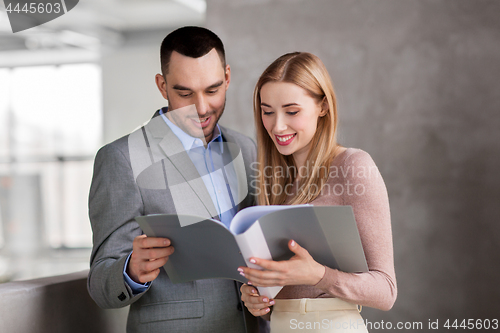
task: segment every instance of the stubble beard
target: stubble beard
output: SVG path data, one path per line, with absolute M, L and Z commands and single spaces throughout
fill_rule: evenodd
M 183 121 L 179 121 L 175 116 L 174 118 L 171 113 L 168 118 L 177 126 L 183 130 L 184 132 L 193 137 L 197 137 L 201 138 L 197 130 L 194 134 L 189 127 L 183 126 Z M 202 129 L 202 134 L 207 143 L 209 142 L 213 135 L 214 130 L 223 114 L 225 109 L 227 99 L 225 96 L 221 112 L 215 120 L 213 124 L 212 131 L 206 136 Z M 212 117 L 217 116 L 217 111 L 213 110 L 203 117 Z M 168 93 L 167 98 L 169 102 L 167 114 L 172 111 L 170 103 L 170 99 L 168 99 Z M 191 121 L 190 117 L 185 117 L 183 120 Z

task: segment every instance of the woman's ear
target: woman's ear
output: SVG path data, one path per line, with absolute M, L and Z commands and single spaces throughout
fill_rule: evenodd
M 328 101 L 325 95 L 321 103 L 321 108 L 320 115 L 318 116 L 322 117 L 324 116 L 328 113 L 329 109 L 329 106 Z

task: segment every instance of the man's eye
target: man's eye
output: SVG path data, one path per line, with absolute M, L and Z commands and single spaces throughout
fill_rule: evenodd
M 217 93 L 218 90 L 217 89 L 215 90 L 210 90 L 206 92 L 209 94 L 213 94 Z
M 179 94 L 179 96 L 183 97 L 187 97 L 191 96 L 191 93 L 187 93 L 189 94 Z

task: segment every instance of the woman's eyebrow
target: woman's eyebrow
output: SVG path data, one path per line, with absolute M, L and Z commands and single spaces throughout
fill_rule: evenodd
M 300 106 L 300 104 L 296 103 L 290 103 L 282 105 L 282 109 L 283 108 L 294 106 Z M 271 106 L 265 103 L 261 103 L 261 106 L 263 106 L 271 108 Z

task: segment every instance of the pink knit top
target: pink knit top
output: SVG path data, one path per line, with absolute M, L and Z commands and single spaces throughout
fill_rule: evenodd
M 327 205 L 348 205 L 352 206 L 368 266 L 370 272 L 362 273 L 348 273 L 327 267 L 323 278 L 314 286 L 301 285 L 293 286 L 285 286 L 275 298 L 277 299 L 322 298 L 336 297 L 352 303 L 384 310 L 389 310 L 394 304 L 397 294 L 397 290 L 394 266 L 392 236 L 389 203 L 386 187 L 378 169 L 369 154 L 359 149 L 348 148 L 335 157 L 331 164 L 329 180 L 320 194 L 311 204 L 320 206 Z

